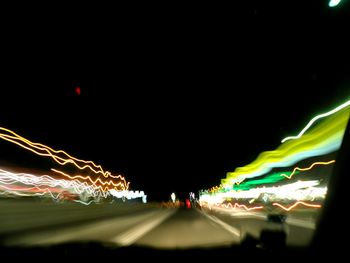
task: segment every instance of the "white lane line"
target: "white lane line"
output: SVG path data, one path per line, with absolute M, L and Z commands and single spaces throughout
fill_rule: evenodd
M 129 216 L 125 215 L 120 217 L 102 220 L 97 222 L 88 223 L 84 223 L 80 225 L 73 226 L 69 226 L 57 230 L 53 229 L 45 230 L 34 233 L 30 233 L 18 236 L 11 237 L 5 240 L 5 245 L 41 245 L 63 243 L 63 242 L 85 240 L 94 240 L 98 237 L 100 232 L 106 232 L 106 229 L 110 229 L 110 231 L 119 231 L 124 228 L 128 228 L 145 221 L 146 220 L 154 217 L 154 215 L 158 214 L 157 211 L 152 211 L 144 213 Z M 103 235 L 101 238 L 103 239 Z
M 132 244 L 160 224 L 175 213 L 178 209 L 170 209 L 168 210 L 162 210 L 158 212 L 155 216 L 149 219 L 141 224 L 134 227 L 111 239 L 109 241 L 114 242 L 121 246 L 127 246 Z
M 216 217 L 212 215 L 210 215 L 202 211 L 198 210 L 196 210 L 205 216 L 212 221 L 219 225 L 232 234 L 236 235 L 236 236 L 240 237 L 240 231 L 236 228 L 235 228 L 228 224 Z
M 292 218 L 287 218 L 286 222 L 288 223 L 286 224 L 298 226 L 300 227 L 312 229 L 316 229 L 316 224 L 315 222 L 298 219 Z

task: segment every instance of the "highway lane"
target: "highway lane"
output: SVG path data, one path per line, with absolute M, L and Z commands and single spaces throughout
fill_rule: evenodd
M 88 206 L 70 203 L 57 204 L 51 203 L 39 203 L 35 201 L 28 201 L 0 200 L 0 218 L 2 223 L 0 227 L 0 241 L 3 246 L 42 246 L 60 244 L 70 242 L 88 242 L 93 241 L 118 247 L 132 245 L 166 249 L 183 249 L 192 248 L 223 247 L 238 244 L 247 233 L 258 238 L 261 230 L 266 226 L 266 213 L 251 211 L 247 212 L 243 210 L 233 213 L 224 213 L 212 210 L 165 208 L 155 204 L 128 204 L 124 203 L 112 204 L 95 204 Z M 287 244 L 301 246 L 307 245 L 311 240 L 315 226 L 304 218 L 296 218 L 290 217 L 288 222 L 289 232 Z
M 20 200 L 0 199 L 0 243 L 3 245 L 38 245 L 55 244 L 73 241 L 93 241 L 106 242 L 128 229 L 149 221 L 154 221 L 154 218 L 163 218 L 165 209 L 160 209 L 158 204 L 145 204 L 129 202 L 127 203 L 120 202 L 116 203 L 92 204 L 88 206 L 77 203 L 69 202 L 60 203 L 46 202 L 41 202 L 37 200 Z M 124 245 L 124 239 L 119 242 L 115 241 L 115 243 Z
M 38 229 L 59 227 L 76 223 L 80 223 L 128 214 L 149 209 L 153 205 L 145 205 L 137 203 L 127 203 L 119 202 L 100 204 L 92 204 L 88 206 L 73 202 L 55 203 L 50 200 L 40 199 L 0 199 L 0 236 L 11 234 L 20 233 L 27 231 L 34 231 Z
M 266 229 L 271 227 L 267 221 L 267 213 L 264 211 L 247 211 L 243 209 L 237 209 L 234 211 L 218 208 L 210 210 L 208 209 L 202 209 L 208 214 L 239 230 L 240 234 L 241 240 L 247 235 L 250 235 L 258 240 L 260 237 L 261 230 Z M 288 233 L 286 243 L 289 246 L 308 246 L 312 240 L 316 227 L 316 223 L 320 214 L 319 211 L 312 209 L 303 209 L 286 213 L 287 217 L 285 228 Z
M 167 249 L 203 248 L 204 247 L 221 247 L 239 243 L 239 231 L 230 226 L 229 229 L 225 228 L 221 225 L 196 209 L 180 209 L 177 213 L 166 221 L 135 242 L 136 245 L 156 248 Z

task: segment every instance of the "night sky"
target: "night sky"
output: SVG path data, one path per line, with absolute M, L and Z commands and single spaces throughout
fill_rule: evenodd
M 63 149 L 74 156 L 100 164 L 107 170 L 125 175 L 134 190 L 145 190 L 150 200 L 168 199 L 172 191 L 182 194 L 218 185 L 227 172 L 253 161 L 260 152 L 275 149 L 284 137 L 299 132 L 314 115 L 328 110 L 350 98 L 350 67 L 347 13 L 349 2 L 335 9 L 327 8 L 327 1 L 312 1 L 306 6 L 299 2 L 292 6 L 274 5 L 270 2 L 259 1 L 238 7 L 210 6 L 165 7 L 163 12 L 132 9 L 96 16 L 71 11 L 69 17 L 60 17 L 46 30 L 43 20 L 22 24 L 6 32 L 5 45 L 2 51 L 0 126 L 8 128 L 33 141 L 44 143 L 56 149 Z M 1 141 L 0 160 L 22 164 Z M 69 25 L 63 25 L 62 21 L 68 19 Z M 80 96 L 75 90 L 80 87 Z

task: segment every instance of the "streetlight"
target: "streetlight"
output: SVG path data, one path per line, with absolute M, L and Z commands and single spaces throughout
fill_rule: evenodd
M 176 203 L 175 202 L 176 196 L 174 192 L 173 194 L 172 192 L 171 197 L 172 202 Z
M 328 7 L 334 7 L 338 5 L 341 1 L 342 0 L 330 0 L 328 5 L 330 6 Z

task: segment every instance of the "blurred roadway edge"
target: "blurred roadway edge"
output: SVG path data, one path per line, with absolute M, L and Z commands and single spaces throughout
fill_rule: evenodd
M 315 230 L 316 228 L 316 222 L 312 221 L 305 220 L 294 218 L 288 218 L 288 216 L 286 222 L 288 225 L 292 225 L 300 227 L 307 228 Z
M 139 224 L 132 228 L 126 231 L 112 239 L 110 241 L 114 242 L 121 246 L 127 246 L 132 244 L 146 234 L 159 225 L 164 221 L 173 215 L 173 214 L 178 210 L 173 208 L 169 210 L 164 210 L 158 211 L 152 214 L 152 218 L 151 216 L 147 221 L 145 221 L 141 224 Z
M 239 230 L 226 223 L 218 218 L 212 215 L 210 215 L 196 208 L 197 211 L 206 217 L 210 220 L 214 222 L 216 224 L 220 226 L 227 231 L 232 234 L 240 238 L 241 234 Z
M 161 223 L 176 212 L 178 209 L 162 210 L 143 212 L 144 213 L 137 215 L 126 215 L 111 219 L 103 220 L 98 222 L 88 223 L 78 226 L 69 226 L 59 229 L 53 229 L 41 231 L 40 230 L 34 233 L 27 233 L 23 235 L 15 235 L 4 240 L 4 246 L 28 246 L 49 245 L 74 241 L 89 241 L 114 242 L 121 246 L 126 246 L 131 244 Z M 119 234 L 112 238 L 107 238 L 103 236 L 104 232 L 106 236 L 113 234 L 112 230 Z
M 99 204 L 86 206 L 76 203 L 65 203 L 57 204 L 50 202 L 38 202 L 37 200 L 7 199 L 0 199 L 0 239 L 4 236 L 17 234 L 22 234 L 26 231 L 28 232 L 41 231 L 45 228 L 51 228 L 67 226 L 71 226 L 74 224 L 89 223 L 94 220 L 101 220 L 113 218 L 119 216 L 142 211 L 152 206 L 141 204 L 142 205 L 136 204 L 129 205 L 123 204 Z
M 244 212 L 246 211 L 240 212 L 229 213 L 225 210 L 214 209 L 211 210 L 217 213 L 225 215 L 229 215 L 233 218 L 241 218 L 239 219 L 248 218 L 255 219 L 263 221 L 267 221 L 267 214 L 262 212 L 252 212 L 254 211 L 248 212 Z M 316 224 L 315 220 L 311 219 L 302 219 L 295 217 L 297 216 L 292 216 L 288 215 L 286 221 L 287 224 L 305 228 L 307 228 L 315 230 L 316 228 Z

